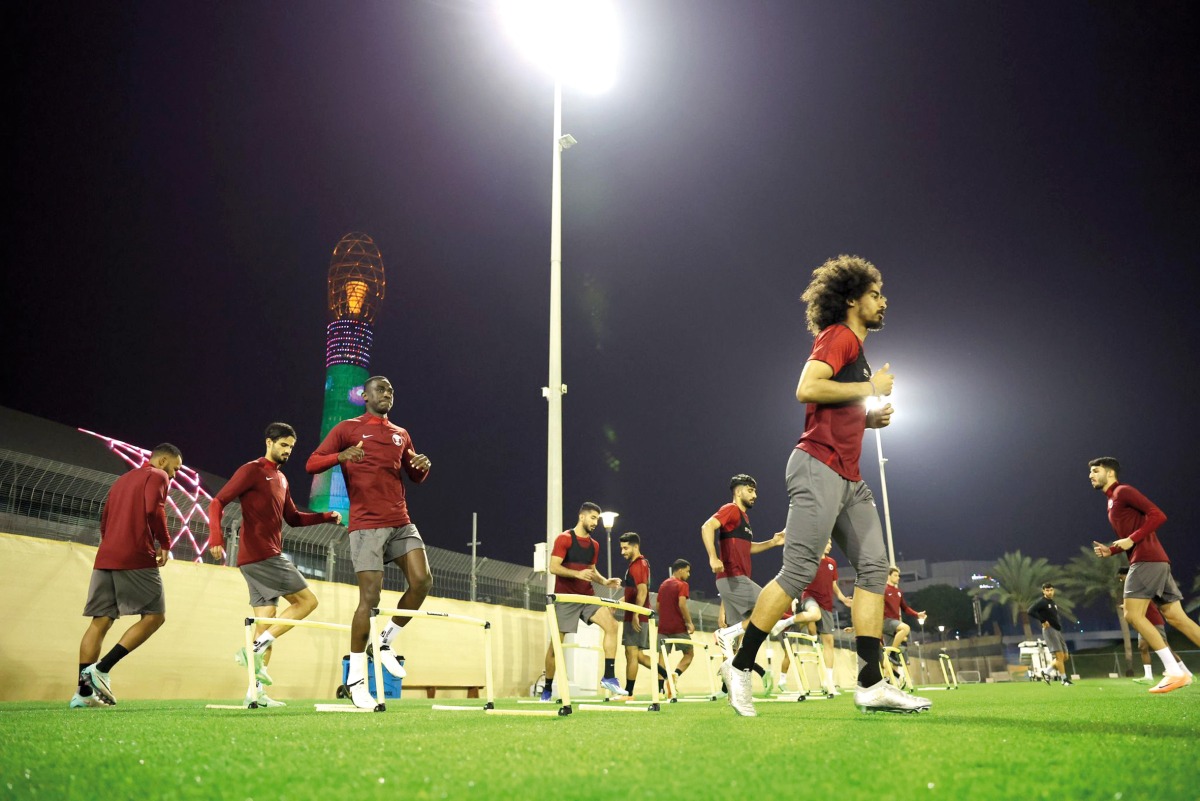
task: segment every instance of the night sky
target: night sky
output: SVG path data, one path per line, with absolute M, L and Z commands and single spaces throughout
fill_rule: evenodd
M 1183 4 L 622 2 L 618 81 L 603 95 L 566 91 L 563 128 L 580 142 L 564 156 L 565 529 L 584 499 L 621 512 L 617 531 L 638 530 L 659 577 L 678 555 L 704 565 L 698 527 L 728 498 L 728 477 L 746 471 L 760 480 L 752 521 L 760 538 L 783 526 L 785 464 L 804 421 L 793 391 L 811 345 L 799 298 L 813 268 L 837 253 L 860 254 L 881 268 L 889 304 L 886 328 L 865 342 L 873 368 L 889 361 L 896 375 L 894 423 L 883 434 L 896 547 L 904 558 L 993 560 L 1008 549 L 1064 562 L 1094 538 L 1111 539 L 1103 497 L 1086 482 L 1086 460 L 1109 454 L 1170 519 L 1160 533 L 1185 591 L 1200 564 L 1200 506 L 1195 487 L 1196 231 L 1200 213 L 1200 125 L 1194 8 Z M 279 418 L 299 428 L 298 463 L 287 467 L 300 503 L 308 493 L 302 462 L 318 441 L 324 375 L 325 279 L 332 247 L 348 231 L 366 231 L 380 246 L 389 277 L 370 370 L 389 376 L 399 392 L 392 416 L 434 462 L 432 478 L 408 494 L 413 515 L 430 545 L 467 551 L 472 511 L 480 513 L 480 555 L 527 564 L 544 528 L 552 80 L 516 51 L 489 4 L 460 0 L 329 3 L 9 3 L 3 27 L 10 97 L 3 116 L 9 208 L 5 218 L 1 404 L 145 445 L 174 441 L 191 465 L 224 476 L 261 453 L 262 427 Z M 873 434 L 867 433 L 863 475 L 879 494 Z M 756 561 L 764 583 L 780 563 L 776 550 Z M 713 591 L 707 569 L 696 570 L 696 589 Z

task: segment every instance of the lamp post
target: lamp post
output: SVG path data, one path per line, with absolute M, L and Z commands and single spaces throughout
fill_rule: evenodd
M 615 25 L 610 5 L 595 0 L 568 2 L 564 0 L 509 0 L 500 6 L 510 33 L 526 53 L 551 71 L 554 79 L 553 129 L 552 138 L 549 357 L 548 384 L 541 390 L 548 403 L 547 482 L 546 534 L 547 560 L 563 523 L 562 476 L 562 396 L 568 391 L 562 377 L 561 334 L 561 153 L 578 142 L 572 136 L 562 134 L 562 91 L 564 79 L 602 89 L 611 80 L 613 41 L 615 37 Z M 554 577 L 547 569 L 547 593 L 553 593 Z
M 607 540 L 607 570 L 606 577 L 612 578 L 612 559 L 611 536 L 615 521 L 619 514 L 611 511 L 605 511 L 600 513 L 601 520 L 606 530 Z
M 944 641 L 944 637 L 945 625 L 938 625 L 939 637 L 939 641 Z

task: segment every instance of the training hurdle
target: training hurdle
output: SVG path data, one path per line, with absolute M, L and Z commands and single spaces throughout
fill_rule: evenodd
M 954 690 L 959 689 L 959 684 L 951 657 L 947 653 L 943 652 L 939 656 L 938 660 L 945 684 L 941 686 L 918 687 L 918 691 L 924 692 L 931 691 Z
M 882 648 L 883 660 L 887 664 L 889 654 L 893 653 L 897 655 L 899 664 L 881 665 L 881 669 L 891 684 L 902 691 L 915 692 L 916 687 L 908 667 L 906 658 L 902 649 L 891 646 Z
M 546 617 L 550 630 L 551 644 L 556 667 L 561 669 L 565 679 L 558 685 L 560 689 L 561 705 L 555 715 L 566 716 L 572 714 L 569 679 L 566 675 L 566 665 L 563 646 L 556 613 L 556 603 L 574 603 L 599 606 L 648 616 L 650 653 L 658 653 L 657 625 L 655 612 L 651 609 L 619 601 L 614 601 L 590 595 L 553 593 L 546 596 Z M 652 680 L 652 700 L 648 706 L 624 706 L 600 704 L 580 704 L 581 711 L 661 711 L 657 680 Z
M 788 651 L 793 668 L 796 672 L 805 696 L 811 696 L 815 693 L 817 698 L 829 699 L 833 697 L 821 679 L 823 670 L 825 666 L 823 646 L 818 635 L 801 632 L 786 632 L 783 640 L 784 646 Z M 819 690 L 813 691 L 807 680 L 807 674 L 803 666 L 808 664 L 812 664 L 817 672 Z M 793 642 L 808 646 L 813 650 L 807 651 L 798 651 L 793 646 Z
M 667 681 L 671 694 L 670 702 L 696 702 L 716 700 L 718 696 L 712 664 L 711 645 L 693 640 L 687 637 L 668 637 L 659 640 L 661 659 L 668 673 Z M 681 696 L 676 685 L 675 676 L 670 664 L 667 646 L 673 644 L 689 644 L 693 646 L 693 650 L 703 647 L 705 658 L 705 672 L 708 677 L 709 691 L 707 695 L 695 696 Z
M 494 711 L 492 644 L 491 639 L 492 627 L 490 622 L 482 619 L 456 614 L 425 610 L 374 608 L 372 612 L 372 642 L 378 642 L 377 649 L 382 647 L 382 642 L 376 638 L 375 631 L 378 626 L 374 623 L 378 615 L 396 616 L 414 618 L 418 617 L 478 627 L 482 629 L 484 640 L 484 679 L 485 701 L 484 706 L 464 705 L 433 705 L 432 709 L 439 711 Z M 376 672 L 379 673 L 379 660 L 375 660 Z M 378 689 L 382 684 L 376 684 Z

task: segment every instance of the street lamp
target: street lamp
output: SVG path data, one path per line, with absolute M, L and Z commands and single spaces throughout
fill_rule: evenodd
M 615 63 L 615 15 L 610 4 L 601 0 L 508 0 L 500 4 L 506 27 L 525 53 L 552 73 L 554 78 L 554 97 L 552 147 L 549 356 L 549 379 L 542 392 L 548 403 L 547 483 L 546 539 L 548 555 L 563 522 L 562 479 L 562 397 L 568 390 L 562 379 L 561 340 L 561 153 L 578 142 L 572 136 L 562 134 L 562 88 L 564 82 L 600 91 L 612 82 Z M 547 570 L 547 593 L 553 593 L 553 575 Z
M 939 637 L 939 641 L 944 641 L 944 637 L 945 625 L 938 625 Z
M 605 511 L 600 513 L 601 520 L 606 530 L 607 538 L 607 570 L 606 577 L 612 577 L 612 561 L 611 534 L 617 517 L 619 517 L 619 513 L 609 511 Z

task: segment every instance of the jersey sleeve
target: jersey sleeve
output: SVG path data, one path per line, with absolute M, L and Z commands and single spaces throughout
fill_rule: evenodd
M 690 592 L 688 583 L 684 582 L 680 583 L 679 595 L 680 599 L 686 599 L 690 597 Z
M 164 472 L 153 470 L 146 484 L 144 495 L 145 507 L 149 526 L 154 537 L 162 549 L 170 549 L 170 541 L 165 510 L 165 502 L 170 480 Z
M 1128 485 L 1124 485 L 1117 488 L 1114 494 L 1124 503 L 1144 515 L 1145 519 L 1142 525 L 1128 537 L 1136 543 L 1140 542 L 1156 530 L 1167 521 L 1166 515 L 1153 503 L 1134 487 Z
M 341 445 L 342 440 L 343 424 L 340 423 L 333 428 L 306 462 L 306 471 L 310 474 L 318 474 L 326 471 L 338 463 L 338 456 L 345 447 Z
M 565 559 L 572 540 L 568 534 L 561 534 L 556 537 L 552 551 L 552 557 L 557 557 Z
M 720 531 L 725 531 L 734 527 L 740 520 L 740 511 L 735 504 L 730 503 L 720 508 L 714 516 L 721 525 Z
M 303 527 L 315 525 L 326 522 L 332 522 L 332 514 L 323 512 L 300 512 L 292 499 L 289 488 L 285 495 L 283 507 L 283 517 L 291 527 Z
M 858 357 L 858 351 L 861 345 L 856 335 L 846 327 L 842 325 L 834 325 L 826 328 L 817 336 L 809 359 L 820 361 L 829 365 L 835 375 L 847 365 L 855 361 Z
M 214 497 L 208 509 L 209 535 L 209 547 L 216 546 L 224 547 L 223 530 L 221 523 L 224 509 L 229 503 L 238 498 L 251 487 L 252 475 L 251 464 L 245 464 L 237 470 L 230 479 Z
M 649 565 L 643 560 L 631 565 L 630 572 L 635 584 L 636 585 L 647 585 L 648 589 L 649 577 Z

